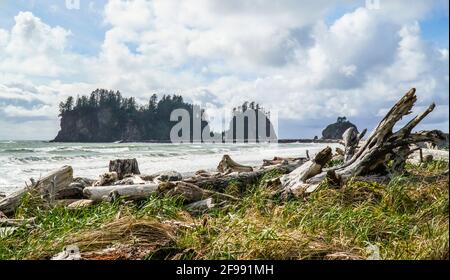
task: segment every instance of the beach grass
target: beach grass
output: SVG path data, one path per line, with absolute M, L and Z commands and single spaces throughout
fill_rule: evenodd
M 94 251 L 121 244 L 137 247 L 151 244 L 153 249 L 144 258 L 149 259 L 356 259 L 448 259 L 449 225 L 449 177 L 435 176 L 448 169 L 448 162 L 435 161 L 423 165 L 407 165 L 408 175 L 395 177 L 388 184 L 351 180 L 339 189 L 323 187 L 306 198 L 281 201 L 264 183 L 267 179 L 279 177 L 280 173 L 270 172 L 254 184 L 241 188 L 232 183 L 225 191 L 241 198 L 238 202 L 230 202 L 206 213 L 189 215 L 180 199 L 153 197 L 138 203 L 131 203 L 119 200 L 112 203 L 103 203 L 75 210 L 63 206 L 49 207 L 36 196 L 30 194 L 24 197 L 15 218 L 36 218 L 34 227 L 21 226 L 14 233 L 0 238 L 0 259 L 47 259 L 59 252 L 67 245 L 77 244 L 82 252 Z

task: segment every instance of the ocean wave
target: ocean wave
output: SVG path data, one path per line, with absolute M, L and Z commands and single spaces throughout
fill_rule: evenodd
M 15 157 L 8 159 L 12 162 L 15 162 L 24 163 L 40 161 L 48 161 L 48 158 L 42 157 L 32 156 L 28 156 L 30 157 L 23 157 L 17 158 L 19 157 Z
M 10 140 L 6 140 L 8 141 L 0 141 L 0 144 L 13 144 L 17 143 L 17 142 Z
M 56 156 L 41 156 L 35 155 L 37 156 L 17 157 L 9 157 L 8 160 L 9 163 L 16 163 L 23 164 L 35 162 L 41 162 L 45 163 L 56 162 L 71 161 L 79 159 L 84 159 L 82 160 L 91 159 L 98 159 L 99 157 L 95 155 L 89 154 L 91 155 L 85 154 L 86 155 L 79 154 L 78 155 L 66 156 L 62 155 Z
M 1 150 L 0 153 L 32 153 L 36 151 L 32 149 L 20 148 L 11 148 L 13 149 L 9 149 Z

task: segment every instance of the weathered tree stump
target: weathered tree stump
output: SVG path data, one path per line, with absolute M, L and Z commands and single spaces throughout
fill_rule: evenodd
M 139 175 L 140 173 L 137 160 L 135 159 L 118 159 L 110 161 L 109 166 L 109 172 L 116 172 L 118 176 L 118 179 L 121 180 L 126 176 L 124 175 Z

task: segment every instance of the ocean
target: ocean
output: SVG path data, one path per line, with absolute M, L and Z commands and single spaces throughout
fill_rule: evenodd
M 121 158 L 134 158 L 138 160 L 140 170 L 142 174 L 152 174 L 160 171 L 175 170 L 186 175 L 202 169 L 207 170 L 214 170 L 224 154 L 228 154 L 239 163 L 249 165 L 261 165 L 263 159 L 270 159 L 275 156 L 290 157 L 299 157 L 307 155 L 305 150 L 309 150 L 311 157 L 327 145 L 334 147 L 338 144 L 295 143 L 285 144 L 182 144 L 178 145 L 170 144 L 126 143 L 117 144 L 113 143 L 51 143 L 39 141 L 0 141 L 0 192 L 8 194 L 24 186 L 26 181 L 30 178 L 38 179 L 49 171 L 54 170 L 64 165 L 71 165 L 74 169 L 74 176 L 79 177 L 96 178 L 101 174 L 108 171 L 109 160 Z

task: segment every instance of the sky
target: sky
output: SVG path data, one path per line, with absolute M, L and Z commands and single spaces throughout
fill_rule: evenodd
M 266 0 L 96 0 L 0 0 L 0 140 L 49 140 L 55 137 L 59 129 L 58 104 L 69 96 L 88 94 L 98 88 L 120 90 L 124 96 L 133 96 L 144 105 L 152 94 L 181 94 L 188 101 L 202 106 L 212 120 L 246 101 L 256 101 L 277 116 L 279 138 L 312 138 L 340 116 L 345 116 L 360 128 L 372 129 L 396 101 L 413 86 L 417 89 L 418 100 L 413 113 L 418 113 L 434 101 L 437 107 L 417 129 L 439 129 L 448 132 L 449 117 L 449 7 L 446 0 L 365 0 L 315 1 L 289 0 L 282 1 Z

